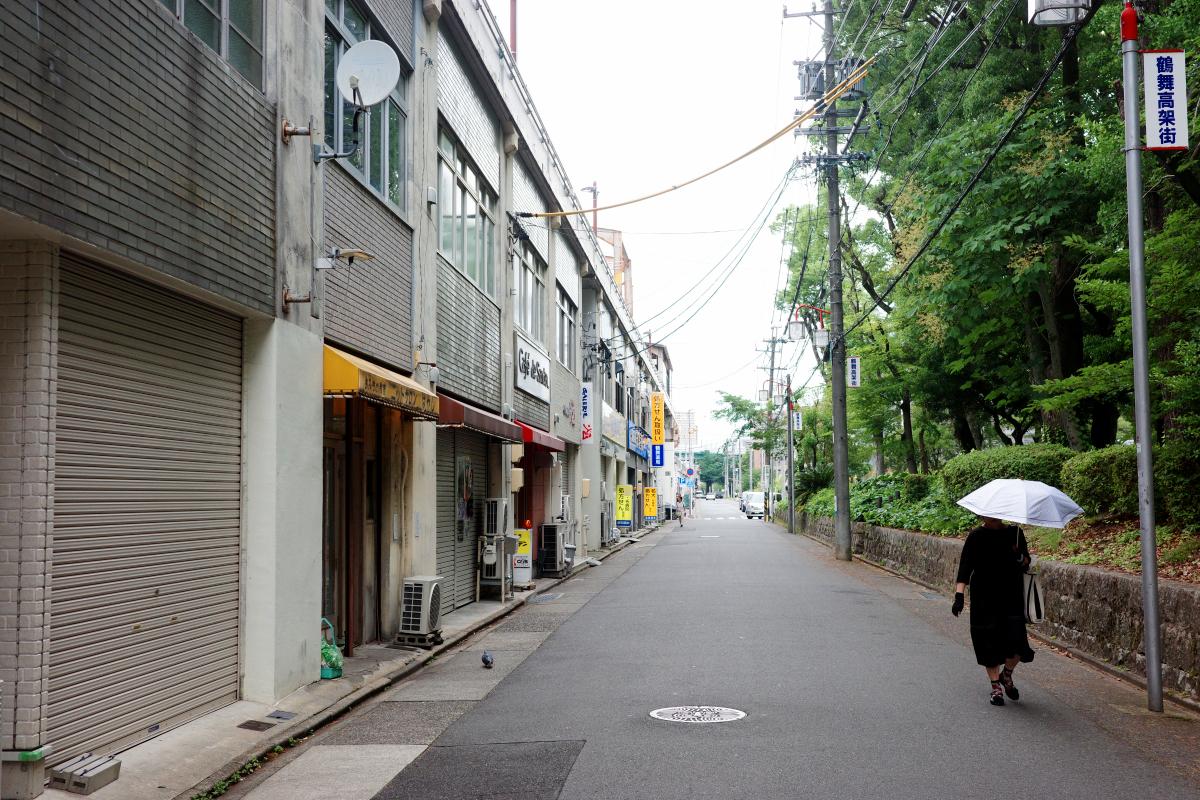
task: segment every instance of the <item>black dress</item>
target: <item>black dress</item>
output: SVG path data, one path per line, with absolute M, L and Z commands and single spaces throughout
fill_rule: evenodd
M 1023 532 L 1017 527 L 1012 526 L 996 529 L 977 527 L 967 536 L 962 552 L 956 581 L 970 584 L 970 625 L 972 642 L 978 663 L 986 667 L 993 667 L 1016 655 L 1023 662 L 1033 661 L 1034 653 L 1029 645 L 1025 624 L 1023 579 L 1025 559 L 1030 555 Z

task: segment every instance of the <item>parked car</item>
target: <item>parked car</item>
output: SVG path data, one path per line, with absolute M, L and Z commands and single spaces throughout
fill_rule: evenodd
M 747 518 L 752 518 L 757 517 L 761 519 L 765 517 L 764 492 L 746 492 L 745 506 L 743 510 Z
M 710 492 L 705 495 L 705 499 L 708 500 L 715 500 L 716 498 L 715 494 Z

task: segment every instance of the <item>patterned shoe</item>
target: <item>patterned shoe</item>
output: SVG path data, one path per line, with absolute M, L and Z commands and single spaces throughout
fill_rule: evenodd
M 1018 701 L 1021 696 L 1013 681 L 1013 671 L 1006 666 L 1002 670 L 1000 674 L 1000 683 L 1004 686 L 1004 691 L 1008 698 L 1014 701 Z
M 1000 681 L 991 681 L 990 705 L 1001 706 L 1005 705 L 1004 694 L 1004 689 Z

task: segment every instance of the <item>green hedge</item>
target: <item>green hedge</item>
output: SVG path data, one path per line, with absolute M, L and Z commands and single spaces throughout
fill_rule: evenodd
M 946 535 L 963 533 L 979 523 L 975 516 L 950 501 L 937 477 L 913 480 L 916 476 L 901 474 L 888 474 L 852 483 L 851 488 L 851 519 L 883 526 Z M 832 516 L 834 509 L 834 490 L 826 489 L 814 494 L 804 507 L 809 516 Z M 919 485 L 926 491 L 919 497 L 912 497 L 912 492 L 920 493 L 922 489 L 913 489 Z
M 1080 505 L 1088 515 L 1115 513 L 1136 515 L 1138 511 L 1138 497 L 1136 449 L 1133 445 L 1114 445 L 1106 448 L 1077 454 L 1064 463 L 1061 470 L 1059 487 Z
M 1155 488 L 1158 502 L 1165 510 L 1170 521 L 1179 526 L 1191 530 L 1200 530 L 1200 487 L 1197 482 L 1200 475 L 1200 454 L 1195 443 L 1183 441 L 1167 444 L 1155 452 Z M 1136 467 L 1132 473 L 1136 493 Z
M 949 460 L 941 472 L 947 498 L 952 502 L 964 496 L 995 479 L 1020 479 L 1041 481 L 1050 485 L 1058 485 L 1063 464 L 1075 455 L 1068 447 L 1051 444 L 1024 445 L 992 448 L 967 452 Z

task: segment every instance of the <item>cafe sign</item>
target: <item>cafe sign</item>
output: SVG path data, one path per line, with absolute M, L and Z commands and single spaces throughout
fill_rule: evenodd
M 519 334 L 516 334 L 515 384 L 517 388 L 548 403 L 551 395 L 550 384 L 550 361 L 547 355 Z

